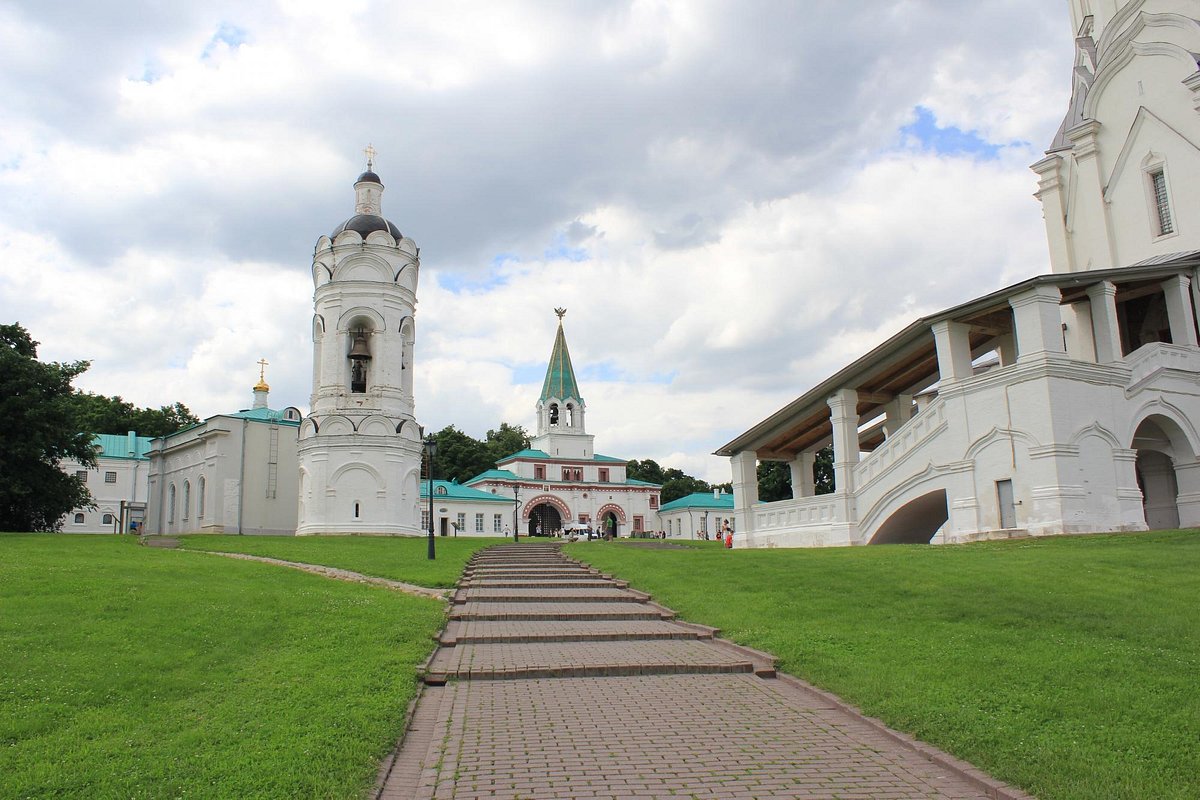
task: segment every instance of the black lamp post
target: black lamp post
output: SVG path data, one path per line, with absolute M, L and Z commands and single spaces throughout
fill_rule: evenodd
M 514 542 L 519 542 L 518 516 L 519 496 L 520 485 L 514 485 L 514 519 L 513 528 Z
M 428 457 L 428 466 L 427 470 L 428 482 L 429 516 L 428 543 L 428 551 L 427 556 L 428 560 L 435 560 L 434 518 L 434 490 L 433 467 L 433 458 L 436 452 L 437 446 L 436 438 L 429 436 L 424 441 L 424 448 Z

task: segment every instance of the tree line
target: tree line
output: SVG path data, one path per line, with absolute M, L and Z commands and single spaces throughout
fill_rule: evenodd
M 132 429 L 142 436 L 163 436 L 200 421 L 181 402 L 158 408 L 139 408 L 117 396 L 107 397 L 74 389 L 71 382 L 90 367 L 88 360 L 66 363 L 38 361 L 37 343 L 22 325 L 0 323 L 0 531 L 47 531 L 60 529 L 63 516 L 73 508 L 95 508 L 85 482 L 61 469 L 61 461 L 71 459 L 90 469 L 97 464 L 92 442 L 97 433 L 124 433 Z

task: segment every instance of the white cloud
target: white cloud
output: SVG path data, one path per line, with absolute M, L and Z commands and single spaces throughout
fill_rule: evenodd
M 477 436 L 502 421 L 530 425 L 539 385 L 526 382 L 550 354 L 556 306 L 568 306 L 567 336 L 588 403 L 588 425 L 602 453 L 657 460 L 718 480 L 728 479 L 727 465 L 707 453 L 914 318 L 1047 268 L 1031 163 L 1053 133 L 1068 93 L 1071 46 L 1065 11 L 1042 1 L 740 4 L 632 2 L 594 7 L 515 3 L 388 4 L 213 4 L 175 9 L 95 5 L 83 16 L 32 4 L 0 9 L 0 82 L 8 111 L 0 139 L 0 320 L 22 320 L 52 359 L 93 359 L 81 386 L 145 405 L 181 401 L 203 415 L 244 407 L 264 356 L 274 405 L 307 406 L 311 368 L 311 244 L 349 214 L 361 149 L 369 140 L 379 149 L 385 213 L 422 246 L 416 388 L 420 421 L 436 428 L 452 423 Z M 918 104 L 949 125 L 1010 146 L 990 162 L 895 148 Z

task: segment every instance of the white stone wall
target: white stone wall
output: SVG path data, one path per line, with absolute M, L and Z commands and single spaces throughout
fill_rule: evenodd
M 419 430 L 414 418 L 413 377 L 414 316 L 419 264 L 416 244 L 405 236 L 398 241 L 385 231 L 374 231 L 364 238 L 348 229 L 332 240 L 322 235 L 316 245 L 312 268 L 315 291 L 313 329 L 314 362 L 311 413 L 300 426 L 299 463 L 298 534 L 348 533 L 417 535 L 421 533 L 417 484 L 422 450 Z M 352 392 L 350 355 L 358 331 L 363 331 L 369 354 L 365 392 Z M 356 183 L 360 208 L 364 202 L 378 214 L 378 184 Z
M 149 461 L 142 459 L 100 456 L 97 460 L 97 467 L 89 469 L 70 459 L 60 462 L 61 469 L 69 474 L 79 471 L 86 472 L 87 487 L 96 505 L 95 509 L 74 509 L 63 518 L 62 531 L 69 533 L 117 533 L 120 522 L 122 501 L 140 503 L 145 503 L 148 495 L 149 479 Z M 115 474 L 116 481 L 112 483 L 106 482 L 106 475 Z M 83 522 L 76 522 L 78 515 L 83 515 Z M 105 515 L 111 515 L 111 521 L 104 522 Z

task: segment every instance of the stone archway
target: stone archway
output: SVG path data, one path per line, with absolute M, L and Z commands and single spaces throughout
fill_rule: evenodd
M 528 520 L 528 528 L 527 532 L 529 536 L 552 536 L 556 530 L 560 532 L 564 523 L 557 507 L 549 503 L 541 503 L 530 510 Z
M 1166 416 L 1156 414 L 1145 417 L 1135 430 L 1131 447 L 1136 451 L 1135 469 L 1138 487 L 1141 491 L 1145 521 L 1148 529 L 1165 529 L 1196 525 L 1198 521 L 1196 504 L 1190 501 L 1185 505 L 1180 503 L 1180 495 L 1194 496 L 1198 479 L 1196 456 L 1185 433 L 1175 421 Z

